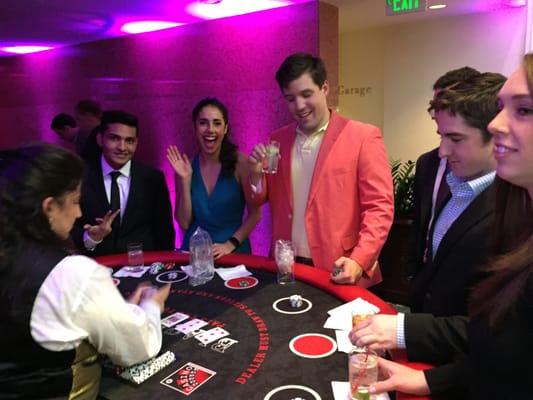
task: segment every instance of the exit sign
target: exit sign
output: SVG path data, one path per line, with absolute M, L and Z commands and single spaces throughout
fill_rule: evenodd
M 426 0 L 386 0 L 386 15 L 389 16 L 394 15 L 398 15 L 415 12 L 421 12 L 426 10 Z

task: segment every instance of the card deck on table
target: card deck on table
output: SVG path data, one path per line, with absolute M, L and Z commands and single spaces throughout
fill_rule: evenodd
M 191 362 L 189 362 L 161 381 L 161 384 L 179 392 L 183 394 L 188 395 L 199 387 L 216 374 L 217 373 L 213 371 Z
M 207 325 L 208 323 L 202 320 L 198 319 L 193 319 L 185 323 L 180 324 L 175 327 L 175 329 L 182 333 L 187 334 L 195 330 L 202 328 L 202 327 Z
M 220 327 L 216 327 L 214 328 L 209 330 L 205 332 L 199 334 L 195 336 L 195 340 L 196 339 L 201 342 L 204 346 L 208 344 L 221 338 L 229 335 L 229 332 Z
M 161 324 L 166 327 L 171 327 L 189 318 L 189 315 L 183 313 L 177 312 L 166 317 L 161 320 Z

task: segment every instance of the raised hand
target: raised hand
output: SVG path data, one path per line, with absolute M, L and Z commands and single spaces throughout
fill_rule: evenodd
M 372 316 L 356 325 L 349 334 L 350 339 L 353 344 L 359 347 L 363 347 L 365 346 L 372 350 L 395 349 L 397 345 L 396 343 L 397 315 L 390 315 L 380 314 Z
M 183 180 L 190 180 L 192 176 L 192 167 L 190 161 L 185 153 L 180 153 L 179 149 L 174 145 L 170 145 L 167 150 L 167 158 L 169 162 L 173 168 L 176 174 Z
M 83 229 L 87 231 L 90 237 L 93 241 L 98 242 L 102 241 L 108 234 L 112 232 L 111 226 L 114 220 L 120 212 L 120 208 L 114 211 L 110 210 L 105 214 L 103 218 L 96 218 L 96 225 L 84 224 Z

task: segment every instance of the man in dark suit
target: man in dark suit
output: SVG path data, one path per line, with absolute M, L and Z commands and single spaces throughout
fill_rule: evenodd
M 448 186 L 444 177 L 447 170 L 447 163 L 445 158 L 441 159 L 439 155 L 439 147 L 423 154 L 417 159 L 415 172 L 414 189 L 413 234 L 411 238 L 408 272 L 410 279 L 417 274 L 421 266 L 426 246 L 428 226 L 436 211 L 441 209 L 450 194 Z M 436 80 L 433 86 L 433 101 L 439 93 L 448 88 L 452 88 L 460 82 L 481 74 L 476 69 L 466 66 L 461 68 L 450 70 Z M 430 101 L 430 106 L 427 111 L 431 118 L 435 121 L 435 113 Z
M 449 171 L 442 178 L 447 183 L 450 194 L 439 200 L 435 175 L 440 163 L 435 160 L 431 162 L 426 159 L 419 160 L 420 175 L 417 180 L 421 221 L 420 240 L 410 291 L 410 303 L 412 311 L 431 313 L 438 316 L 466 315 L 469 290 L 481 277 L 479 269 L 484 263 L 489 252 L 494 205 L 492 184 L 495 167 L 492 138 L 487 129 L 487 125 L 497 112 L 497 94 L 506 79 L 500 74 L 484 73 L 458 83 L 453 87 L 438 94 L 432 102 L 441 142 L 438 151 L 438 156 L 447 160 Z
M 73 238 L 78 248 L 85 253 L 95 256 L 125 252 L 128 243 L 142 242 L 144 250 L 174 250 L 175 235 L 168 189 L 162 172 L 132 160 L 138 144 L 137 117 L 122 111 L 106 111 L 103 116 L 96 138 L 102 150 L 102 156 L 88 166 L 86 176 L 83 183 L 80 204 L 83 216 L 76 222 L 76 228 L 73 232 Z

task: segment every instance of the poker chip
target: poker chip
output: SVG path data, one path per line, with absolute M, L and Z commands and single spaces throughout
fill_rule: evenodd
M 317 333 L 306 333 L 295 337 L 289 342 L 289 347 L 292 352 L 297 355 L 304 358 L 321 358 L 326 357 L 334 353 L 337 349 L 337 344 L 332 338 L 326 335 Z
M 240 290 L 252 288 L 258 284 L 258 279 L 252 276 L 245 276 L 247 277 L 242 277 L 230 279 L 224 282 L 224 285 L 229 288 L 232 289 Z
M 156 281 L 162 283 L 175 283 L 183 281 L 187 279 L 187 274 L 186 276 L 185 272 L 179 271 L 168 271 L 160 274 L 156 276 Z
M 302 306 L 302 297 L 299 295 L 291 295 L 289 298 L 290 303 L 291 307 L 296 308 L 298 308 Z
M 300 296 L 300 300 L 297 304 L 293 305 L 290 300 L 290 297 L 284 297 L 277 300 L 272 304 L 273 309 L 278 312 L 284 314 L 299 314 L 304 313 L 308 311 L 312 308 L 312 304 L 310 300 L 307 299 Z
M 265 395 L 264 400 L 283 400 L 290 399 L 321 400 L 320 395 L 316 391 L 311 388 L 305 386 L 299 385 L 285 385 L 274 389 L 269 392 Z M 308 397 L 311 395 L 313 397 Z

